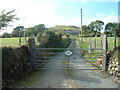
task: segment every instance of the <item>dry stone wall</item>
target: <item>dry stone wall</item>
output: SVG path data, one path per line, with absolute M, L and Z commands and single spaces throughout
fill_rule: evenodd
M 117 77 L 120 77 L 120 64 L 119 53 L 120 47 L 116 48 L 111 52 L 107 55 L 109 60 L 108 64 L 108 68 L 107 69 L 110 74 Z

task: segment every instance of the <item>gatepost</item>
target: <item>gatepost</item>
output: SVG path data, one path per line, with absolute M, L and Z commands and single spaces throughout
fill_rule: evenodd
M 106 61 L 107 49 L 107 36 L 105 34 L 103 37 L 103 50 L 102 63 L 102 71 L 106 71 Z
M 35 68 L 35 39 L 33 38 L 29 38 L 28 42 L 30 53 L 30 59 L 29 57 L 30 61 L 30 68 L 33 69 Z

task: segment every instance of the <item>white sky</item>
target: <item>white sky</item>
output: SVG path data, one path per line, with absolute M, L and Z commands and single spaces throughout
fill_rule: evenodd
M 117 2 L 120 0 L 0 0 L 0 13 L 3 10 L 7 10 L 7 11 L 15 9 L 15 12 L 20 19 L 19 21 L 15 21 L 14 23 L 10 23 L 14 26 L 6 29 L 8 30 L 5 30 L 1 32 L 0 33 L 1 35 L 4 32 L 9 31 L 7 32 L 11 33 L 14 27 L 15 28 L 17 26 L 23 26 L 27 28 L 30 27 L 32 27 L 38 24 L 45 24 L 46 27 L 52 27 L 56 25 L 71 25 L 80 26 L 80 17 L 70 18 L 69 20 L 65 17 L 61 16 L 56 13 L 56 11 L 59 6 L 59 4 L 54 3 L 58 1 L 64 2 L 65 1 L 71 2 L 69 1 L 74 2 L 83 2 L 83 4 L 88 3 L 86 2 L 91 1 L 95 2 L 97 1 L 103 2 L 101 1 L 105 2 L 109 1 L 113 2 Z M 86 17 L 83 21 L 84 24 L 88 25 L 91 21 L 98 20 L 102 20 L 106 23 L 110 21 L 114 21 L 113 22 L 117 21 L 117 16 L 114 15 L 114 11 L 112 14 L 108 16 L 109 15 L 97 14 L 98 17 L 92 18 L 89 19 L 89 21 Z

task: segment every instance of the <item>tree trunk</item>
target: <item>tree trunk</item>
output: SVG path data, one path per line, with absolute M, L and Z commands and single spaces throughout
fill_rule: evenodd
M 116 46 L 116 34 L 114 37 L 114 49 Z
M 26 37 L 25 32 L 24 30 L 24 36 L 25 42 L 27 45 L 27 41 Z
M 19 45 L 21 48 L 21 32 L 19 30 Z

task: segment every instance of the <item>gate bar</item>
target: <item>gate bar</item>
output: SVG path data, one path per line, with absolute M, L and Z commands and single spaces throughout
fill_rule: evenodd
M 75 69 L 68 68 L 70 69 L 66 68 L 65 69 L 63 68 L 56 69 L 54 68 L 34 68 L 37 69 L 50 70 L 103 70 L 101 69 L 91 69 L 93 68 L 89 69 L 82 68 L 78 69 L 79 68 Z
M 37 57 L 39 56 L 35 57 L 36 58 L 46 58 L 44 59 L 49 58 L 55 58 L 53 57 Z M 69 57 L 70 60 L 71 59 L 80 59 L 81 57 L 78 58 L 74 57 Z M 60 59 L 67 59 L 68 57 L 57 57 Z M 83 57 L 86 58 L 99 58 L 97 57 Z
M 47 60 L 34 60 L 37 62 L 50 62 Z M 100 62 L 102 60 L 88 60 L 86 61 L 95 62 L 93 61 L 97 62 Z M 65 60 L 51 60 L 53 61 L 57 61 L 55 62 L 60 61 L 64 61 L 65 63 Z M 75 61 L 76 63 L 76 60 L 70 60 L 68 61 L 73 61 L 74 62 Z M 84 60 L 80 60 L 78 61 L 77 59 L 77 62 L 80 62 Z
M 37 50 L 75 50 L 73 49 L 77 50 L 75 49 L 80 50 L 89 50 L 89 48 L 34 48 Z M 101 48 L 92 48 L 92 50 L 104 50 Z

